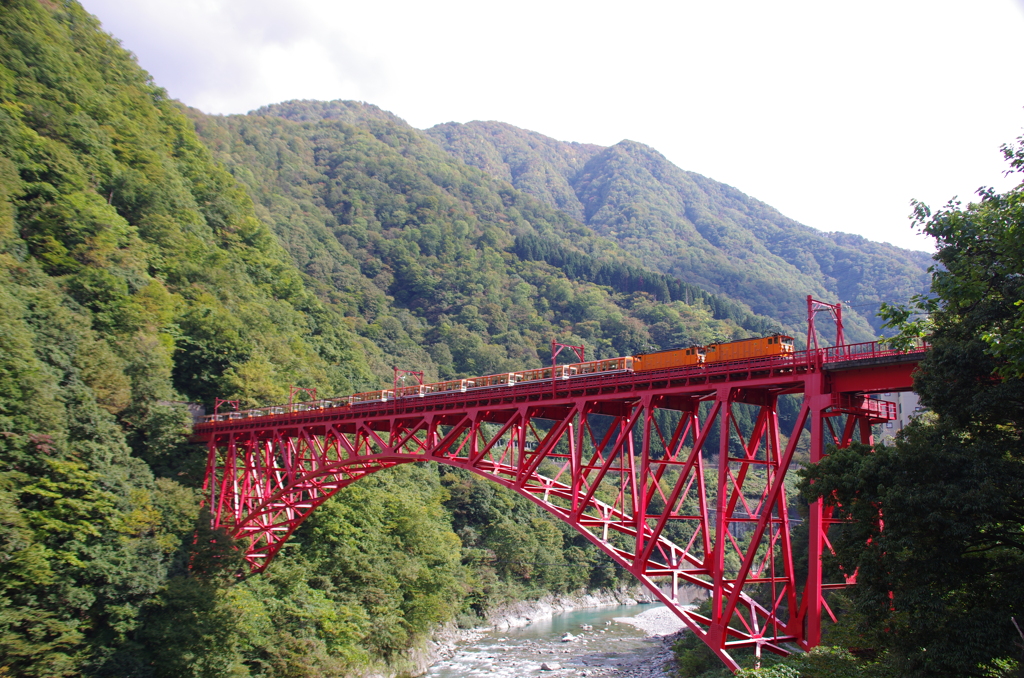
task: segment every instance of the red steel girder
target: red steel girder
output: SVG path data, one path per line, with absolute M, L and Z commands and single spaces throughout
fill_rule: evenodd
M 889 404 L 864 398 L 861 392 L 834 390 L 836 372 L 825 369 L 828 356 L 820 352 L 783 361 L 760 359 L 715 370 L 682 369 L 642 374 L 596 375 L 592 378 L 509 387 L 332 410 L 305 411 L 253 420 L 228 420 L 197 426 L 196 435 L 208 444 L 206 491 L 215 527 L 223 527 L 246 544 L 245 557 L 254 572 L 263 571 L 291 534 L 324 500 L 369 473 L 403 463 L 432 461 L 466 469 L 516 491 L 569 524 L 648 587 L 734 671 L 738 666 L 731 653 L 738 646 L 787 654 L 795 644 L 806 649 L 819 643 L 821 612 L 829 612 L 824 592 L 848 583 L 823 581 L 820 561 L 832 517 L 818 503 L 810 506 L 809 571 L 805 582 L 796 580 L 786 485 L 800 441 L 809 438 L 811 462 L 820 459 L 829 444 L 843 447 L 856 438 L 870 443 L 870 425 L 890 417 Z M 713 601 L 710 618 L 677 601 L 679 584 L 703 588 Z M 798 417 L 789 431 L 779 429 L 778 398 L 789 393 L 802 397 Z M 844 353 L 843 371 L 857 372 Z

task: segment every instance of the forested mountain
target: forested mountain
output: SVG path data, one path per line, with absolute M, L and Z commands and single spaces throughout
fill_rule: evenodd
M 809 293 L 843 302 L 878 329 L 880 325 L 874 315 L 880 301 L 899 300 L 927 289 L 930 256 L 842 233 L 824 233 L 795 222 L 767 205 L 727 185 L 677 167 L 652 148 L 627 140 L 607 148 L 559 141 L 503 123 L 474 121 L 466 124 L 448 123 L 429 128 L 426 133 L 454 156 L 507 182 L 588 225 L 598 234 L 614 239 L 648 266 L 748 304 L 753 311 L 796 325 L 806 315 L 804 297 Z
M 189 402 L 210 406 L 215 395 L 260 404 L 285 401 L 290 384 L 316 388 L 327 397 L 385 385 L 393 364 L 425 369 L 431 377 L 537 366 L 551 337 L 586 344 L 592 356 L 749 335 L 778 326 L 736 303 L 645 270 L 625 252 L 553 208 L 450 157 L 420 133 L 373 107 L 352 107 L 354 119 L 300 123 L 269 116 L 206 117 L 170 100 L 80 5 L 4 0 L 0 23 L 0 461 L 0 672 L 23 676 L 334 675 L 389 663 L 401 670 L 403 653 L 438 623 L 460 615 L 469 620 L 497 602 L 552 591 L 618 584 L 620 574 L 576 535 L 517 496 L 456 472 L 406 467 L 382 473 L 337 497 L 304 526 L 265 576 L 238 580 L 234 548 L 209 530 L 199 502 L 205 451 L 189 445 Z M 547 261 L 566 256 L 568 275 Z
M 584 343 L 596 358 L 773 330 L 778 323 L 752 314 L 739 304 L 646 269 L 612 241 L 596 237 L 589 229 L 537 200 L 449 156 L 418 131 L 371 105 L 334 101 L 325 117 L 322 102 L 290 102 L 243 116 L 209 116 L 190 110 L 201 138 L 250 191 L 265 222 L 270 224 L 320 297 L 350 318 L 349 325 L 400 365 L 425 370 L 428 378 L 491 373 L 540 365 L 552 337 L 572 343 Z M 373 363 L 380 379 L 387 379 L 391 364 L 380 359 Z

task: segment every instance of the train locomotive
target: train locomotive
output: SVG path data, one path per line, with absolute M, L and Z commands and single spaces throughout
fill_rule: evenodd
M 208 422 L 278 415 L 286 413 L 342 407 L 348 408 L 409 397 L 422 398 L 454 392 L 465 392 L 478 389 L 509 388 L 522 383 L 547 380 L 564 380 L 588 375 L 630 372 L 638 373 L 684 367 L 700 368 L 714 364 L 759 358 L 791 358 L 794 353 L 793 336 L 775 334 L 770 336 L 641 354 L 526 370 L 385 389 L 289 405 L 260 408 L 206 416 L 203 421 Z

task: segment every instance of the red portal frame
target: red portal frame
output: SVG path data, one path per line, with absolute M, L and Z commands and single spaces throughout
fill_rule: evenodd
M 732 670 L 738 666 L 731 652 L 740 646 L 786 654 L 788 642 L 807 649 L 820 643 L 821 612 L 830 614 L 824 593 L 848 583 L 823 581 L 820 559 L 832 518 L 819 503 L 809 506 L 809 572 L 798 582 L 789 527 L 796 517 L 787 500 L 786 482 L 797 450 L 807 440 L 809 461 L 819 461 L 829 443 L 842 448 L 855 439 L 871 442 L 871 424 L 895 419 L 894 404 L 865 397 L 864 392 L 909 390 L 909 369 L 920 353 L 899 354 L 873 343 L 824 349 L 726 364 L 637 373 L 601 374 L 460 393 L 329 408 L 310 403 L 281 415 L 198 424 L 195 435 L 209 445 L 206 490 L 214 524 L 247 543 L 245 557 L 254 572 L 263 571 L 297 526 L 334 493 L 368 474 L 403 463 L 431 461 L 467 469 L 518 492 L 573 527 L 641 581 L 686 623 Z M 706 617 L 677 602 L 679 584 L 702 587 L 712 599 L 712 614 Z M 791 430 L 780 430 L 779 398 L 788 395 L 800 397 L 799 410 Z M 858 391 L 837 390 L 837 385 L 856 382 Z

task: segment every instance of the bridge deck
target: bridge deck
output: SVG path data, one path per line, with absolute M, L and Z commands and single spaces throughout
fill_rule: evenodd
M 753 387 L 771 386 L 783 392 L 801 393 L 804 389 L 805 375 L 817 372 L 826 374 L 828 392 L 848 394 L 903 391 L 912 389 L 912 371 L 923 354 L 924 348 L 906 352 L 888 349 L 876 342 L 797 352 L 792 357 L 770 356 L 740 361 L 639 372 L 622 372 L 572 376 L 567 379 L 546 379 L 514 384 L 398 398 L 333 407 L 323 400 L 279 406 L 281 413 L 248 418 L 245 412 L 214 415 L 194 427 L 193 440 L 207 442 L 211 435 L 339 421 L 355 421 L 406 414 L 461 412 L 471 408 L 504 407 L 517 404 L 556 404 L 580 397 L 597 397 L 603 400 L 627 400 L 646 392 L 671 392 L 680 396 L 704 392 L 711 393 L 724 384 Z

